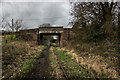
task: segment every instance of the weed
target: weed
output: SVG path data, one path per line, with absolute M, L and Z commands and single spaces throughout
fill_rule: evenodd
M 3 67 L 2 68 L 3 73 L 2 74 L 3 78 L 16 78 L 22 76 L 20 77 L 25 77 L 21 75 L 23 75 L 28 73 L 28 72 L 32 67 L 35 61 L 34 57 L 35 59 L 35 57 L 39 57 L 40 54 L 42 50 L 46 48 L 47 47 L 41 46 L 34 46 L 34 48 L 30 47 L 30 46 L 34 44 L 32 43 L 30 43 L 22 41 L 23 42 L 19 41 L 15 41 L 10 43 L 5 44 L 2 46 L 3 48 L 2 64 Z
M 70 78 L 73 77 L 77 76 L 82 77 L 88 77 L 89 75 L 86 70 L 81 68 L 77 63 L 74 63 L 76 62 L 72 60 L 72 56 L 65 53 L 68 51 L 60 51 L 59 49 L 59 52 L 56 48 L 56 54 L 58 55 L 59 59 L 64 67 L 65 70 L 69 78 L 70 76 Z
M 36 60 L 34 59 L 30 59 L 32 60 L 27 61 L 21 68 L 20 76 L 23 77 L 25 77 L 28 72 L 32 69 L 33 65 L 34 64 Z

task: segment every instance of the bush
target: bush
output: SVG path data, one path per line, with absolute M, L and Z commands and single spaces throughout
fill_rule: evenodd
M 27 52 L 28 54 L 28 52 L 27 48 L 23 45 L 7 44 L 6 44 L 4 45 L 3 45 L 2 49 L 3 57 L 3 61 L 4 63 L 3 64 L 9 64 L 13 63 L 18 55 L 25 55 Z M 9 63 L 8 61 L 9 59 Z M 6 66 L 7 66 L 8 65 L 6 65 Z
M 11 34 L 7 35 L 2 35 L 6 38 L 4 39 L 2 39 L 2 43 L 9 43 L 9 42 L 18 40 L 17 37 L 17 35 L 15 34 Z
M 88 42 L 98 42 L 104 40 L 106 37 L 105 33 L 101 30 L 101 26 L 103 25 L 99 24 L 95 23 L 96 24 L 91 24 L 93 25 L 89 26 L 89 30 L 88 27 L 85 28 L 86 32 L 85 34 L 88 34 L 84 36 L 86 36 L 83 41 Z

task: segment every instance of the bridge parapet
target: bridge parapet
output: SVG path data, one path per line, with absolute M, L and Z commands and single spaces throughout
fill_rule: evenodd
M 39 35 L 41 33 L 62 33 L 64 31 L 39 31 Z
M 71 39 L 73 33 L 72 32 L 72 28 L 64 28 L 60 26 L 61 27 L 41 27 L 34 29 L 21 30 L 19 31 L 19 35 L 23 37 L 24 39 L 28 40 L 32 40 L 37 41 L 38 45 L 39 44 L 44 34 L 45 35 L 58 35 L 59 36 L 60 46 L 64 46 L 68 44 Z
M 64 29 L 63 27 L 39 27 L 39 32 L 46 32 L 51 33 L 49 32 L 53 33 L 52 32 L 58 33 L 57 32 L 61 33 Z

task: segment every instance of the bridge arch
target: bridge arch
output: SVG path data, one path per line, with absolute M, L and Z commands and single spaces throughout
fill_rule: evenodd
M 58 40 L 58 46 L 60 46 L 61 40 L 61 33 L 40 33 L 39 36 L 39 38 L 38 42 L 39 40 L 38 44 L 43 44 L 43 36 L 47 35 L 54 36 L 58 36 L 57 42 Z
M 59 46 L 63 47 L 63 46 L 67 45 L 68 42 L 72 39 L 73 35 L 72 28 L 64 28 L 61 26 L 57 27 L 41 27 L 34 29 L 21 30 L 19 31 L 19 35 L 23 36 L 26 40 L 32 40 L 37 42 L 37 44 L 40 44 L 41 41 L 43 36 L 46 35 L 58 35 L 59 37 Z

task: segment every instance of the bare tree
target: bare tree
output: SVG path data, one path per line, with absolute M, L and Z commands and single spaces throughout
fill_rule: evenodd
M 2 17 L 2 19 L 0 23 L 0 26 L 4 31 L 7 25 L 7 20 L 6 22 L 5 17 Z
M 13 18 L 11 22 L 8 22 L 8 25 L 10 29 L 14 32 L 15 31 L 19 31 L 22 27 L 22 20 L 20 19 L 18 19 L 14 22 Z
M 8 25 L 9 27 L 12 31 L 13 33 L 14 31 L 13 19 L 12 18 L 12 22 L 8 22 Z
M 112 34 L 109 34 L 113 32 L 113 28 L 112 19 L 114 15 L 113 16 L 113 12 L 114 14 L 113 9 L 114 11 L 118 3 L 117 2 L 113 2 L 109 3 L 110 2 L 103 2 L 105 3 L 100 2 L 101 8 L 103 14 L 104 22 L 104 27 L 102 28 L 104 28 L 106 33 L 110 35 Z
M 16 20 L 15 24 L 14 24 L 16 32 L 17 31 L 19 31 L 22 27 L 22 21 L 23 20 L 20 19 Z
M 73 3 L 73 7 L 72 11 L 71 11 L 74 18 L 73 18 L 75 22 L 74 23 L 78 22 L 76 23 L 79 25 L 78 28 L 81 24 L 81 27 L 83 27 L 87 25 L 89 25 L 93 23 L 97 23 L 96 22 L 100 24 L 102 24 L 102 25 L 101 29 L 104 30 L 104 31 L 106 34 L 111 36 L 111 33 L 112 35 L 114 31 L 113 29 L 115 28 L 113 24 L 113 21 L 114 23 L 117 19 L 117 16 L 116 18 L 114 17 L 118 15 L 115 13 L 119 13 L 114 11 L 118 11 L 116 6 L 118 5 L 118 2 L 95 2 L 97 3 L 93 2 L 82 2 L 84 3 L 76 2 L 78 3 Z M 76 25 L 75 27 L 77 27 Z

